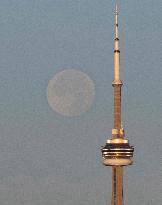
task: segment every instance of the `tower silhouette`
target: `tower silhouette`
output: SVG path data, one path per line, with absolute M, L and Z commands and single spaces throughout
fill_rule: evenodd
M 116 22 L 115 23 L 115 39 L 114 60 L 114 79 L 112 83 L 113 88 L 114 102 L 114 125 L 112 131 L 112 137 L 111 139 L 107 139 L 106 144 L 102 149 L 101 148 L 102 154 L 103 164 L 106 166 L 112 166 L 112 196 L 111 205 L 123 205 L 123 166 L 131 165 L 133 162 L 132 157 L 133 159 L 133 155 L 134 149 L 133 147 L 129 145 L 129 141 L 125 137 L 124 130 L 121 124 L 121 89 L 123 84 L 121 80 L 120 79 L 120 53 L 119 46 L 118 25 L 118 17 L 119 13 L 116 5 L 115 18 Z

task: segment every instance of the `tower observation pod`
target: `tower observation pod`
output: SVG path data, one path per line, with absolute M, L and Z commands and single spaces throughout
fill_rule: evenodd
M 134 149 L 129 143 L 128 139 L 125 138 L 124 130 L 121 124 L 121 89 L 123 84 L 121 80 L 120 79 L 120 53 L 119 46 L 118 25 L 118 15 L 119 15 L 117 6 L 116 5 L 115 18 L 115 38 L 114 59 L 114 78 L 112 84 L 113 88 L 114 106 L 114 125 L 112 131 L 112 137 L 109 139 L 107 139 L 105 146 L 103 146 L 101 150 L 102 154 L 102 161 L 105 166 L 112 166 L 112 200 L 111 205 L 123 205 L 123 166 L 131 165 L 133 162 L 133 155 Z

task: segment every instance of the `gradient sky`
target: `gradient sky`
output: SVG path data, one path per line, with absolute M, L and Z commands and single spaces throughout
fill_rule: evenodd
M 0 205 L 105 205 L 111 202 L 111 168 L 105 167 L 101 164 L 100 148 L 105 142 L 106 138 L 111 136 L 111 130 L 113 125 L 112 112 L 112 96 L 113 64 L 114 30 L 114 12 L 115 2 L 111 0 L 0 0 Z M 122 119 L 125 130 L 126 136 L 135 147 L 135 159 L 134 165 L 125 168 L 124 185 L 124 204 L 138 205 L 161 205 L 162 175 L 162 78 L 162 0 L 138 0 L 134 1 L 126 0 L 121 0 L 119 25 L 121 58 L 121 75 L 124 85 L 122 91 Z M 96 95 L 94 104 L 88 112 L 78 117 L 64 117 L 52 111 L 47 102 L 46 93 L 47 84 L 56 72 L 70 68 L 78 69 L 88 74 L 95 84 L 96 88 Z

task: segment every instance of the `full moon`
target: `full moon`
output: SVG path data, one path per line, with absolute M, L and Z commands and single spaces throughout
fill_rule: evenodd
M 88 111 L 92 104 L 94 100 L 95 94 L 95 87 L 93 82 L 87 74 L 78 70 L 72 69 L 68 69 L 62 71 L 58 73 L 49 81 L 47 89 L 47 97 L 48 103 L 53 110 L 58 113 L 65 116 L 79 116 L 79 115 Z

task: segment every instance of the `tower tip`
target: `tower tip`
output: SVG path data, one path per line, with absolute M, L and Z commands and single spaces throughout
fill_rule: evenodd
M 118 4 L 116 3 L 115 13 L 116 25 L 116 39 L 118 39 L 118 17 L 119 13 Z
M 118 15 L 119 13 L 119 8 L 117 3 L 116 2 L 115 11 L 115 15 Z

